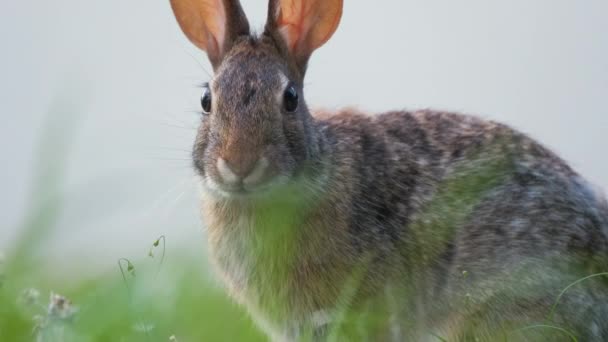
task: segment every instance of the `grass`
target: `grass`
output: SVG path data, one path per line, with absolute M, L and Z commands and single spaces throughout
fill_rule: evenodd
M 116 271 L 88 279 L 79 279 L 78 275 L 58 280 L 50 274 L 12 265 L 13 272 L 7 274 L 0 290 L 0 341 L 168 341 L 171 336 L 181 341 L 264 341 L 263 337 L 240 308 L 227 299 L 221 290 L 205 277 L 201 266 L 190 260 L 173 258 L 162 266 L 161 272 L 157 272 L 156 259 L 143 258 L 133 263 L 129 262 L 123 279 L 117 266 Z M 65 295 L 66 299 L 58 300 L 58 295 Z
M 47 265 L 43 258 L 35 253 L 52 234 L 66 194 L 63 188 L 63 167 L 69 153 L 70 139 L 77 124 L 53 128 L 53 122 L 73 122 L 75 109 L 64 110 L 70 106 L 60 101 L 53 109 L 39 149 L 40 163 L 36 168 L 39 172 L 32 181 L 35 192 L 31 194 L 30 209 L 20 228 L 21 236 L 7 254 L 0 257 L 0 341 L 259 341 L 263 341 L 267 338 L 256 328 L 246 313 L 229 299 L 221 288 L 205 272 L 206 261 L 182 255 L 163 236 L 133 248 L 149 247 L 149 253 L 132 260 L 117 256 L 115 269 L 90 278 L 84 277 L 75 272 L 66 275 L 62 265 Z M 429 232 L 428 224 L 442 231 L 440 235 L 416 237 L 428 244 L 416 251 L 425 265 L 436 257 L 431 253 L 441 251 L 445 242 L 449 240 L 453 230 L 477 201 L 500 177 L 491 176 L 506 166 L 499 163 L 477 169 L 474 183 L 466 178 L 458 178 L 446 185 L 445 189 L 429 207 L 431 221 L 412 223 L 420 226 L 417 232 Z M 552 323 L 553 314 L 563 296 L 576 285 L 593 278 L 608 275 L 608 273 L 598 273 L 580 279 L 565 287 L 557 298 L 545 321 L 514 329 L 505 334 L 505 340 L 518 340 L 530 331 L 549 330 L 577 341 L 576 335 L 564 328 Z M 343 341 L 344 327 L 352 328 L 347 305 L 339 308 L 336 322 L 329 327 L 329 341 Z M 344 291 L 341 302 L 348 303 L 357 290 L 362 275 L 356 273 Z M 443 336 L 435 335 L 437 341 L 448 341 Z M 454 206 L 461 207 L 461 211 L 452 210 Z
M 37 152 L 27 214 L 18 228 L 19 238 L 11 244 L 12 250 L 0 251 L 0 341 L 219 341 L 265 341 L 264 337 L 241 308 L 235 305 L 205 271 L 206 260 L 180 254 L 177 246 L 171 246 L 164 236 L 132 248 L 137 249 L 149 245 L 149 253 L 131 261 L 116 255 L 115 261 L 107 260 L 108 264 L 116 262 L 117 266 L 111 271 L 92 271 L 97 276 L 83 276 L 76 270 L 68 272 L 74 265 L 49 265 L 38 252 L 53 235 L 67 195 L 64 178 L 73 138 L 78 126 L 79 110 L 70 99 L 73 94 L 66 92 L 65 96 L 58 96 L 43 125 Z

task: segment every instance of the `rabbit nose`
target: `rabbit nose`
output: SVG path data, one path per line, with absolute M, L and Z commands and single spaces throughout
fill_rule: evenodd
M 258 159 L 254 159 L 244 160 L 240 162 L 232 162 L 220 157 L 217 162 L 217 170 L 223 181 L 228 184 L 233 184 L 241 181 L 245 185 L 254 185 L 262 181 L 269 165 L 269 161 L 265 156 Z

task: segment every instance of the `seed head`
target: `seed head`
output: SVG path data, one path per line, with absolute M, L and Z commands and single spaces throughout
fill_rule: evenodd
M 54 318 L 65 320 L 72 318 L 77 311 L 77 308 L 73 305 L 71 301 L 65 297 L 55 293 L 51 292 L 49 304 L 47 312 L 48 316 Z

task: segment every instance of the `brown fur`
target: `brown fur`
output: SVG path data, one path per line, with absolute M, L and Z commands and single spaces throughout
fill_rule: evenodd
M 275 340 L 295 340 L 312 330 L 314 338 L 326 336 L 332 323 L 346 312 L 351 322 L 373 340 L 422 339 L 432 333 L 457 339 L 494 338 L 498 328 L 514 328 L 544 320 L 560 290 L 576 279 L 594 272 L 607 271 L 608 243 L 608 209 L 605 199 L 592 190 L 563 160 L 530 138 L 501 124 L 459 114 L 430 111 L 392 112 L 371 116 L 349 108 L 338 112 L 309 112 L 303 98 L 303 79 L 310 50 L 295 56 L 272 17 L 278 1 L 272 1 L 268 29 L 260 36 L 241 35 L 232 39 L 210 85 L 213 96 L 213 113 L 203 117 L 193 152 L 194 163 L 204 185 L 202 206 L 213 260 L 232 296 L 246 307 L 257 321 Z M 595 278 L 567 294 L 560 303 L 553 324 L 569 329 L 583 340 L 608 340 L 608 325 L 602 316 L 608 313 L 607 286 Z M 262 155 L 270 162 L 261 188 L 249 191 L 223 186 L 217 163 L 221 157 L 234 166 L 253 163 Z M 300 95 L 300 105 L 293 114 L 283 111 L 281 99 L 284 78 L 290 81 Z M 533 335 L 541 339 L 564 338 L 550 333 Z M 361 323 L 362 316 L 375 318 Z

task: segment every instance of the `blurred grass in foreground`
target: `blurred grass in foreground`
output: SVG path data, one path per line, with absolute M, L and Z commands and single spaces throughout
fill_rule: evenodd
M 70 106 L 59 101 L 52 108 L 41 140 L 30 197 L 30 208 L 19 229 L 20 237 L 4 257 L 0 255 L 0 341 L 262 341 L 266 338 L 256 329 L 246 313 L 229 299 L 220 288 L 205 276 L 204 267 L 207 262 L 176 253 L 177 248 L 162 236 L 155 240 L 146 238 L 133 249 L 151 248 L 149 254 L 133 260 L 126 259 L 119 255 L 105 263 L 116 265 L 111 272 L 87 272 L 98 275 L 92 278 L 68 271 L 72 265 L 49 265 L 46 259 L 37 253 L 52 234 L 65 200 L 69 194 L 64 187 L 64 170 L 69 154 L 70 140 L 76 126 L 76 110 L 69 110 Z M 421 227 L 415 230 L 421 232 L 440 231 L 443 235 L 418 237 L 420 241 L 418 254 L 424 256 L 421 261 L 433 260 L 435 255 L 424 255 L 429 251 L 441 251 L 453 230 L 478 200 L 501 179 L 500 173 L 510 166 L 499 163 L 487 163 L 448 182 L 428 208 L 429 223 L 413 222 L 413 226 L 430 224 L 435 228 Z M 361 327 L 359 319 L 350 319 L 350 309 L 348 305 L 338 309 L 338 319 L 329 328 L 328 339 L 332 341 L 343 340 Z M 578 341 L 568 330 L 551 324 L 549 320 L 503 332 L 504 336 L 516 334 L 514 340 L 533 331 L 547 331 L 573 341 Z M 357 290 L 359 279 L 356 272 L 352 283 L 344 289 L 344 303 Z M 583 280 L 606 275 L 602 273 L 584 277 L 564 288 L 557 298 L 548 318 L 566 291 Z M 442 336 L 435 336 L 438 341 L 446 341 Z M 313 336 L 312 331 L 303 338 Z
M 154 276 L 156 268 L 135 266 L 135 272 L 127 272 L 128 291 L 118 270 L 92 279 L 79 279 L 77 275 L 58 281 L 47 274 L 33 270 L 7 274 L 0 290 L 0 341 L 168 341 L 172 335 L 179 341 L 259 341 L 263 340 L 245 314 L 226 298 L 220 291 L 200 276 L 202 268 L 183 262 L 166 262 L 158 277 Z M 70 303 L 58 297 L 51 298 L 51 292 L 66 296 Z M 12 269 L 20 269 L 18 262 Z
M 79 117 L 72 92 L 65 92 L 67 100 L 60 98 L 51 106 L 35 156 L 34 174 L 27 213 L 18 231 L 20 236 L 12 245 L 12 250 L 0 251 L 0 341 L 260 341 L 265 340 L 244 312 L 228 299 L 218 286 L 204 276 L 205 260 L 197 260 L 174 253 L 178 246 L 164 245 L 164 238 L 153 242 L 154 237 L 142 238 L 142 243 L 132 247 L 139 250 L 150 244 L 150 254 L 128 262 L 123 259 L 124 279 L 117 263 L 122 256 L 117 255 L 114 260 L 107 260 L 106 264 L 116 265 L 111 272 L 90 271 L 86 274 L 98 274 L 92 278 L 69 272 L 74 265 L 51 265 L 39 252 L 53 234 L 55 226 L 69 192 L 65 188 L 64 176 L 72 140 Z M 74 258 L 87 259 L 86 251 Z M 167 255 L 162 254 L 166 246 Z

